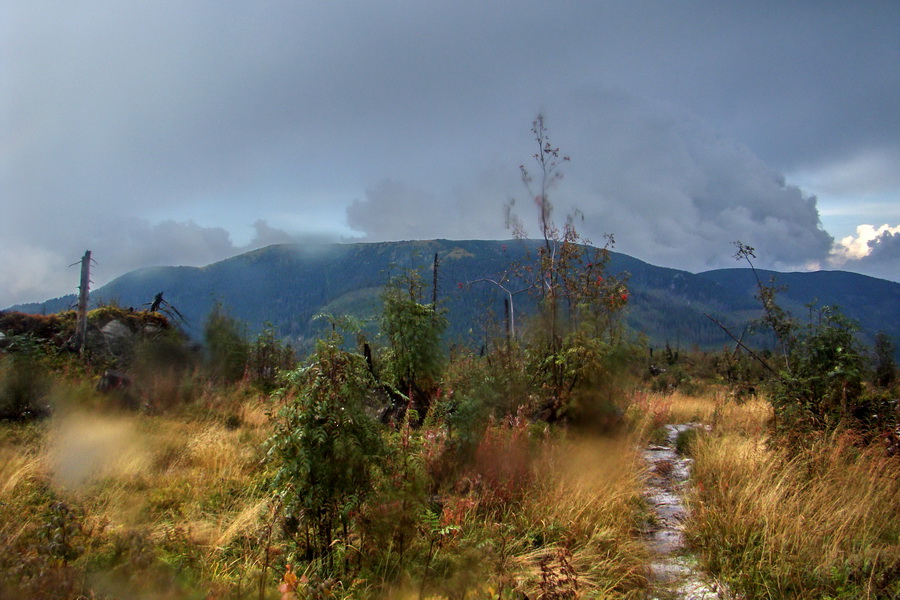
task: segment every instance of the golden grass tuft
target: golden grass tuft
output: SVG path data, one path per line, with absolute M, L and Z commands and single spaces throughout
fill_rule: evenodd
M 656 429 L 667 423 L 676 423 L 699 422 L 710 425 L 714 430 L 739 432 L 745 435 L 760 437 L 764 435 L 768 424 L 772 417 L 772 408 L 764 398 L 756 397 L 740 403 L 733 400 L 727 391 L 713 387 L 709 392 L 703 395 L 691 395 L 676 391 L 669 393 L 658 393 L 641 390 L 635 391 L 630 399 L 627 415 L 632 428 L 640 437 L 646 438 Z
M 549 449 L 536 466 L 536 489 L 526 502 L 523 512 L 531 522 L 529 531 L 547 543 L 544 547 L 528 550 L 515 556 L 515 564 L 519 565 L 518 588 L 531 597 L 548 578 L 564 586 L 567 568 L 578 582 L 580 597 L 601 597 L 606 594 L 637 593 L 646 586 L 647 551 L 637 532 L 644 517 L 640 500 L 644 466 L 634 439 L 628 436 L 610 438 L 579 438 L 562 440 Z
M 0 448 L 0 502 L 7 501 L 13 494 L 15 489 L 21 482 L 42 472 L 45 467 L 42 458 L 31 453 L 19 451 L 9 448 Z
M 269 499 L 264 498 L 252 503 L 248 504 L 239 512 L 231 518 L 224 520 L 220 525 L 218 532 L 211 545 L 214 550 L 222 550 L 230 543 L 240 535 L 244 534 L 251 530 L 254 526 L 258 525 L 262 514 L 264 510 L 270 503 Z
M 900 591 L 900 461 L 883 457 L 876 449 L 860 449 L 851 435 L 837 435 L 817 442 L 803 451 L 790 453 L 769 447 L 760 435 L 745 434 L 746 416 L 720 434 L 699 439 L 693 449 L 695 460 L 696 492 L 692 500 L 694 517 L 690 525 L 690 537 L 708 567 L 746 594 L 778 598 L 862 597 L 887 599 Z
M 54 484 L 59 487 L 77 491 L 82 489 L 93 480 L 112 477 L 126 477 L 144 472 L 149 468 L 149 453 L 144 440 L 138 435 L 133 418 L 82 412 L 70 412 L 55 418 L 48 435 L 49 443 L 46 450 Z

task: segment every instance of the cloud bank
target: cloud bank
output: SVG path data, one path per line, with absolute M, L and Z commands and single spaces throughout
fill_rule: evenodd
M 76 287 L 78 274 L 66 269 L 89 247 L 98 259 L 97 284 L 135 267 L 153 264 L 205 264 L 258 244 L 317 237 L 376 240 L 418 237 L 505 237 L 502 206 L 515 197 L 525 223 L 536 223 L 525 202 L 517 168 L 534 152 L 527 128 L 539 110 L 545 113 L 553 140 L 573 159 L 554 195 L 559 220 L 576 207 L 584 214 L 583 232 L 592 239 L 614 232 L 619 249 L 651 262 L 694 270 L 729 265 L 732 240 L 753 244 L 770 267 L 791 268 L 832 264 L 830 233 L 844 239 L 863 223 L 900 225 L 900 111 L 895 110 L 900 91 L 900 3 L 888 0 L 865 3 L 724 3 L 714 0 L 561 3 L 549 10 L 545 1 L 401 4 L 379 0 L 321 3 L 274 0 L 265 3 L 64 1 L 53 4 L 8 0 L 0 20 L 0 88 L 0 306 L 61 295 Z M 898 277 L 888 267 L 895 238 L 881 235 L 864 258 L 847 259 L 842 265 Z
M 561 166 L 564 177 L 550 193 L 558 223 L 577 210 L 584 216 L 577 226 L 589 239 L 601 240 L 604 234 L 614 234 L 620 250 L 657 264 L 697 270 L 731 265 L 732 241 L 741 240 L 758 248 L 765 266 L 776 268 L 803 268 L 826 260 L 834 240 L 821 226 L 815 198 L 786 183 L 784 176 L 758 158 L 749 148 L 724 137 L 698 119 L 619 91 L 607 90 L 554 99 L 546 120 L 552 142 L 572 159 Z M 471 182 L 467 193 L 458 195 L 419 190 L 398 181 L 385 181 L 367 192 L 366 200 L 354 202 L 347 210 L 347 223 L 367 240 L 443 237 L 456 238 L 511 235 L 501 229 L 504 198 L 522 198 L 525 189 L 516 180 L 516 162 L 509 160 L 505 177 Z M 538 234 L 537 217 L 529 202 L 519 201 L 515 209 L 533 236 Z M 519 158 L 527 168 L 535 147 L 522 145 Z

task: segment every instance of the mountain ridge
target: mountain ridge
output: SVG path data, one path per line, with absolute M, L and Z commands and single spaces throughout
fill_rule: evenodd
M 440 258 L 439 296 L 451 319 L 450 338 L 467 343 L 482 343 L 492 323 L 495 330 L 503 312 L 503 292 L 488 283 L 468 283 L 501 273 L 538 246 L 536 240 L 435 240 L 342 244 L 280 244 L 257 249 L 200 267 L 166 266 L 145 267 L 124 274 L 92 292 L 92 304 L 113 303 L 137 309 L 150 302 L 158 291 L 187 317 L 188 333 L 199 336 L 205 316 L 218 301 L 254 333 L 270 324 L 282 336 L 303 345 L 319 334 L 321 325 L 311 319 L 320 312 L 349 313 L 371 320 L 377 318 L 381 290 L 391 277 L 410 267 L 430 272 L 425 281 L 430 286 L 431 261 L 436 252 Z M 654 265 L 622 253 L 610 252 L 610 272 L 629 275 L 628 326 L 645 334 L 654 345 L 667 342 L 684 347 L 716 348 L 733 341 L 703 313 L 711 315 L 738 335 L 750 320 L 761 316 L 760 304 L 754 297 L 757 282 L 749 268 L 724 268 L 696 273 Z M 756 270 L 764 283 L 774 276 L 776 285 L 787 285 L 778 300 L 799 318 L 809 302 L 840 306 L 847 316 L 859 322 L 866 344 L 882 329 L 894 340 L 900 340 L 900 284 L 846 271 L 791 273 Z M 9 308 L 25 312 L 57 312 L 74 304 L 75 294 L 39 303 L 21 304 Z M 528 301 L 517 299 L 517 319 L 534 308 Z

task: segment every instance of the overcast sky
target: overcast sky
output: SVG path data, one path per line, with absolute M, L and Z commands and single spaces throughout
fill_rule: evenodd
M 78 276 L 74 263 L 88 248 L 95 253 L 97 286 L 138 266 L 201 265 L 267 244 L 299 240 L 363 241 L 435 238 L 508 238 L 503 207 L 511 198 L 527 229 L 537 236 L 537 215 L 518 175 L 535 150 L 530 123 L 542 112 L 552 141 L 571 159 L 552 195 L 558 221 L 578 208 L 580 232 L 596 242 L 614 233 L 616 249 L 652 263 L 695 271 L 733 265 L 734 239 L 756 247 L 760 265 L 781 269 L 841 268 L 898 280 L 900 264 L 900 2 L 628 1 L 561 2 L 520 0 L 257 2 L 159 0 L 150 2 L 5 0 L 0 12 L 0 307 L 75 292 Z

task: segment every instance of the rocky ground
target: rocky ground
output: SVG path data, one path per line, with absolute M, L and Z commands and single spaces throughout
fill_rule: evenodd
M 647 481 L 644 495 L 653 512 L 653 519 L 646 533 L 647 543 L 652 553 L 651 572 L 652 585 L 650 597 L 656 600 L 708 600 L 733 598 L 720 585 L 700 570 L 685 544 L 683 528 L 688 514 L 684 501 L 684 495 L 688 485 L 692 460 L 676 453 L 676 441 L 680 433 L 703 425 L 690 424 L 666 425 L 667 440 L 666 444 L 651 444 L 644 451 L 644 456 L 650 467 L 650 476 Z

